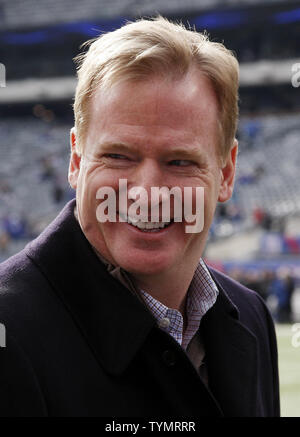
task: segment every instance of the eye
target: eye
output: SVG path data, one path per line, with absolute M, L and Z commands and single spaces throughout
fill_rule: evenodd
M 181 167 L 185 167 L 193 164 L 192 161 L 186 160 L 181 160 L 177 159 L 179 160 L 174 160 L 170 161 L 170 163 L 169 164 L 173 166 Z
M 117 160 L 124 160 L 129 159 L 125 156 L 120 154 L 116 154 L 112 153 L 110 154 L 106 154 L 105 157 Z

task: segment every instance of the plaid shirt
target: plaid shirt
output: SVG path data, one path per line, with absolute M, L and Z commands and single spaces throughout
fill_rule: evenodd
M 188 293 L 186 307 L 187 326 L 183 333 L 183 319 L 182 315 L 178 310 L 169 308 L 141 289 L 140 292 L 146 305 L 156 319 L 159 327 L 170 334 L 185 350 L 199 328 L 201 319 L 208 310 L 213 306 L 216 301 L 218 293 L 218 289 L 202 259 L 200 260 L 189 288 Z

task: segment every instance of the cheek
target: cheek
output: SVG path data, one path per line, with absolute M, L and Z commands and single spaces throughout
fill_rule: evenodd
M 113 188 L 116 192 L 118 191 L 119 179 L 120 177 L 118 173 L 112 170 L 108 169 L 95 169 L 94 171 L 89 174 L 89 183 L 92 190 L 93 190 L 95 194 L 99 188 L 104 187 L 109 187 Z
M 77 207 L 79 212 L 80 222 L 86 233 L 93 231 L 94 232 L 99 232 L 99 229 L 109 229 L 108 224 L 99 222 L 97 216 L 97 209 L 100 203 L 104 201 L 104 199 L 97 199 L 97 193 L 100 188 L 108 187 L 113 189 L 117 195 L 118 191 L 119 183 L 119 177 L 116 177 L 115 173 L 110 170 L 99 169 L 95 168 L 81 174 L 79 180 L 79 182 L 76 194 L 77 202 Z M 95 224 L 97 225 L 95 229 Z
M 210 216 L 212 211 L 214 210 L 218 198 L 215 180 L 212 177 L 210 180 L 206 180 L 204 184 L 202 181 L 192 188 L 192 199 L 190 193 L 188 196 L 184 196 L 184 208 L 186 207 L 185 202 L 188 206 L 188 210 L 191 211 L 191 203 L 192 205 L 192 213 L 195 214 L 200 212 L 204 214 L 204 216 Z
M 206 222 L 208 222 L 204 224 L 210 226 L 214 213 L 217 204 L 218 194 L 218 185 L 214 180 L 211 184 L 204 189 L 204 214 Z
M 99 201 L 96 198 L 97 191 L 102 187 L 113 187 L 117 192 L 118 183 L 118 179 L 114 177 L 110 172 L 104 170 L 98 169 L 91 169 L 91 170 L 83 172 L 80 175 L 78 185 L 78 189 L 80 193 L 82 199 L 86 202 L 91 203 L 95 203 Z

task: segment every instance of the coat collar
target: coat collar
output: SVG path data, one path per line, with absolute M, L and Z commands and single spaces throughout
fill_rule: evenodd
M 65 207 L 59 215 L 45 230 L 39 237 L 25 247 L 26 253 L 43 273 L 57 295 L 61 299 L 89 344 L 97 358 L 106 371 L 111 374 L 119 374 L 124 371 L 156 322 L 154 318 L 139 300 L 126 288 L 109 274 L 89 244 L 73 214 L 75 204 L 75 200 L 71 200 Z

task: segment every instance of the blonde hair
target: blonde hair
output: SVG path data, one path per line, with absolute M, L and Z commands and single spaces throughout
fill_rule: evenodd
M 238 114 L 238 63 L 231 51 L 222 44 L 210 41 L 207 35 L 188 29 L 182 24 L 174 24 L 160 16 L 153 19 L 141 19 L 134 22 L 130 22 L 115 31 L 104 34 L 99 37 L 84 44 L 89 49 L 75 58 L 78 68 L 78 82 L 75 95 L 74 107 L 75 125 L 77 136 L 77 152 L 82 153 L 88 124 L 89 102 L 94 92 L 101 87 L 106 89 L 122 81 L 129 81 L 146 80 L 149 76 L 158 75 L 173 78 L 183 77 L 192 67 L 196 67 L 199 71 L 209 77 L 215 91 L 219 106 L 221 133 L 220 147 L 219 151 L 222 158 L 226 158 L 231 148 L 236 133 Z

